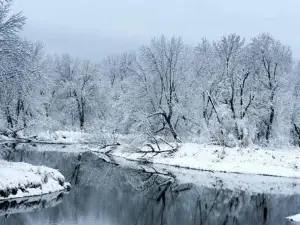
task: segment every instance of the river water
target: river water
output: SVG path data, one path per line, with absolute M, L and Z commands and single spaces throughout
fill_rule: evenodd
M 209 174 L 204 172 L 184 170 L 180 169 L 157 167 L 108 158 L 105 156 L 88 152 L 83 152 L 75 146 L 67 148 L 65 152 L 62 146 L 53 146 L 46 151 L 39 151 L 44 147 L 24 145 L 20 146 L 1 146 L 1 157 L 11 161 L 23 161 L 38 165 L 46 165 L 60 170 L 72 184 L 72 190 L 68 193 L 57 193 L 43 199 L 38 199 L 34 201 L 0 203 L 0 225 L 80 225 L 164 225 L 241 225 L 252 224 L 258 225 L 263 224 L 278 225 L 291 223 L 284 217 L 300 213 L 300 187 L 298 181 L 279 178 L 259 177 L 228 174 L 224 175 Z M 70 148 L 74 148 L 73 152 L 69 152 Z

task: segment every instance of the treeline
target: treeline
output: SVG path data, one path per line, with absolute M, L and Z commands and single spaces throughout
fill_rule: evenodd
M 196 47 L 186 45 L 180 37 L 166 38 L 162 36 L 154 39 L 147 45 L 142 46 L 137 52 L 125 53 L 108 57 L 98 62 L 79 60 L 68 55 L 50 56 L 45 54 L 41 44 L 22 40 L 18 35 L 25 22 L 25 18 L 20 14 L 9 16 L 11 1 L 4 1 L 0 7 L 0 119 L 2 128 L 16 131 L 33 131 L 67 129 L 81 129 L 89 132 L 129 134 L 134 134 L 146 137 L 161 136 L 178 141 L 207 141 L 229 146 L 236 145 L 245 146 L 252 143 L 264 145 L 271 143 L 300 145 L 300 99 L 299 84 L 300 66 L 293 60 L 290 48 L 268 34 L 261 34 L 248 41 L 236 34 L 232 34 L 212 42 L 203 38 Z

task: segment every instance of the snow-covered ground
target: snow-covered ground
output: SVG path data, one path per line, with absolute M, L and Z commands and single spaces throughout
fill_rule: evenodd
M 237 173 L 243 173 L 265 175 L 300 178 L 300 148 L 273 149 L 268 147 L 264 148 L 253 146 L 242 148 L 237 147 L 231 148 L 214 145 L 190 143 L 182 143 L 178 150 L 170 153 L 166 150 L 172 149 L 170 145 L 165 143 L 160 143 L 160 150 L 154 144 L 155 152 L 150 152 L 153 150 L 147 146 L 142 147 L 137 151 L 137 145 L 131 143 L 134 138 L 130 136 L 125 136 L 119 135 L 116 139 L 108 134 L 102 134 L 104 137 L 99 137 L 95 134 L 91 134 L 82 132 L 66 131 L 57 131 L 53 132 L 43 132 L 33 137 L 36 142 L 44 143 L 69 144 L 75 144 L 81 148 L 71 146 L 57 151 L 83 152 L 91 150 L 95 152 L 99 151 L 104 152 L 108 152 L 112 155 L 138 161 L 145 160 L 157 164 L 161 164 L 200 170 L 224 172 Z M 114 150 L 110 151 L 110 147 L 102 149 L 105 143 L 111 144 L 119 142 L 121 146 L 113 146 Z M 106 136 L 108 137 L 108 141 L 101 142 Z M 54 150 L 58 148 L 49 146 L 49 150 L 54 148 Z M 47 148 L 43 146 L 43 151 Z M 90 143 L 96 145 L 87 145 Z
M 71 144 L 82 143 L 86 142 L 90 139 L 91 135 L 87 133 L 82 132 L 68 131 L 55 131 L 53 132 L 47 131 L 37 134 L 34 138 L 34 140 L 40 141 L 42 142 L 61 143 Z
M 0 160 L 0 201 L 2 200 L 32 196 L 39 196 L 45 194 L 61 191 L 70 187 L 70 184 L 66 182 L 64 177 L 61 173 L 54 169 L 49 168 L 44 166 L 34 166 L 26 163 L 18 162 L 9 162 Z
M 159 164 L 141 164 L 134 161 L 129 161 L 123 158 L 118 157 L 114 157 L 113 162 L 118 164 L 124 167 L 140 170 L 150 173 L 158 173 L 166 176 L 176 180 L 179 184 L 190 184 L 194 185 L 198 187 L 203 187 L 221 189 L 225 189 L 235 191 L 244 191 L 248 193 L 262 193 L 286 195 L 289 196 L 289 195 L 300 194 L 300 179 L 294 178 L 281 177 L 265 176 L 260 176 L 253 174 L 239 174 L 216 172 L 194 170 Z
M 298 224 L 300 224 L 300 214 L 298 214 L 291 216 L 287 217 L 288 220 L 295 222 Z
M 83 143 L 81 144 L 90 143 L 99 143 L 104 139 L 103 135 L 100 137 L 97 135 L 84 132 L 76 131 L 44 131 L 36 134 L 27 135 L 21 134 L 23 133 L 18 133 L 16 138 L 14 138 L 3 135 L 0 134 L 0 142 L 11 142 L 15 141 L 18 142 L 22 142 L 29 143 L 27 142 L 37 143 L 58 144 L 78 144 Z
M 0 142 L 12 141 L 14 139 L 4 136 L 5 135 L 0 135 Z
M 167 144 L 160 144 L 160 150 L 153 146 L 156 151 L 154 152 L 148 147 L 143 147 L 139 152 L 125 148 L 118 148 L 110 153 L 112 155 L 138 161 L 142 160 L 157 164 L 161 164 L 200 170 L 236 173 L 252 174 L 276 176 L 300 178 L 300 149 L 295 149 L 283 150 L 277 149 L 252 147 L 244 148 L 226 148 L 221 146 L 190 143 L 185 143 L 180 146 L 178 151 L 169 153 L 164 151 L 171 149 L 171 146 Z

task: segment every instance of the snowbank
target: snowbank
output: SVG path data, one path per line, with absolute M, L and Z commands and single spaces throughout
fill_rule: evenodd
M 5 136 L 2 141 L 2 142 L 6 142 L 4 141 L 10 142 L 15 141 L 19 143 L 29 143 L 52 144 L 92 144 L 105 145 L 107 142 L 110 143 L 115 141 L 116 137 L 115 135 L 106 132 L 96 133 L 90 133 L 78 131 L 67 131 L 59 130 L 57 131 L 44 131 L 37 134 L 33 133 L 30 134 L 32 135 L 27 134 L 27 135 L 18 134 L 18 137 L 14 138 L 9 138 L 5 139 Z M 1 138 L 0 136 L 0 140 L 1 142 Z
M 82 143 L 86 142 L 89 139 L 91 135 L 87 133 L 82 132 L 70 131 L 55 131 L 53 132 L 47 131 L 43 132 L 42 132 L 35 136 L 34 139 L 35 140 L 42 142 L 47 142 L 56 143 L 61 144 L 59 143 L 66 144 L 71 144 Z
M 4 142 L 9 141 L 15 140 L 14 139 L 0 134 L 0 142 Z
M 300 214 L 298 214 L 291 216 L 287 217 L 287 219 L 293 222 L 296 222 L 298 224 L 299 223 L 300 225 Z
M 180 146 L 178 151 L 172 152 L 165 152 L 166 150 L 170 150 L 172 146 L 165 144 L 160 145 L 160 150 L 153 146 L 156 151 L 154 152 L 148 147 L 142 148 L 140 152 L 136 152 L 122 148 L 116 150 L 110 153 L 115 156 L 122 157 L 131 160 L 142 161 L 148 161 L 157 164 L 161 164 L 200 170 L 211 171 L 237 173 L 251 174 L 300 178 L 300 149 L 294 149 L 288 150 L 253 148 L 225 148 L 221 146 L 197 144 L 193 143 L 185 143 Z
M 163 175 L 172 179 L 173 179 L 180 184 L 190 184 L 196 187 L 204 187 L 216 189 L 230 190 L 239 192 L 242 191 L 249 193 L 257 194 L 262 193 L 288 196 L 300 194 L 300 179 L 283 177 L 264 176 L 260 176 L 253 174 L 242 174 L 230 173 L 214 172 L 194 170 L 159 164 L 144 164 L 134 161 L 129 161 L 123 158 L 118 157 L 114 157 L 112 162 L 124 167 L 130 168 L 133 170 L 141 170 L 144 172 Z
M 66 182 L 64 177 L 61 173 L 56 170 L 43 166 L 34 166 L 26 163 L 18 162 L 7 162 L 0 159 L 0 201 L 2 200 L 32 196 L 37 196 L 49 193 L 56 192 L 69 188 L 70 184 Z

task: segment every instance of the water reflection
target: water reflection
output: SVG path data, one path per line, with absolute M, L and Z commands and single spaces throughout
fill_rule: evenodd
M 15 216 L 14 215 L 14 214 L 18 214 L 22 213 L 22 214 L 40 210 L 48 208 L 53 207 L 61 203 L 64 195 L 68 193 L 61 191 L 63 192 L 58 192 L 44 195 L 40 196 L 28 197 L 24 198 L 20 198 L 4 201 L 0 201 L 0 218 L 4 219 L 4 221 L 9 219 L 8 218 Z
M 276 225 L 289 223 L 284 217 L 300 212 L 300 196 L 297 192 L 297 181 L 282 179 L 276 179 L 282 188 L 274 192 L 274 187 L 261 191 L 250 191 L 251 183 L 248 177 L 239 177 L 233 180 L 233 175 L 228 174 L 217 178 L 211 174 L 168 168 L 156 168 L 151 165 L 133 165 L 126 162 L 115 161 L 107 163 L 107 159 L 100 158 L 91 153 L 76 154 L 64 153 L 39 152 L 21 148 L 10 153 L 10 160 L 16 161 L 20 160 L 36 164 L 40 163 L 60 169 L 73 183 L 74 187 L 61 203 L 55 207 L 33 212 L 14 214 L 7 218 L 0 217 L 0 224 L 16 225 L 49 224 L 55 225 L 66 224 L 81 224 L 90 225 L 94 224 L 117 225 L 153 225 L 175 225 L 179 224 L 192 225 L 220 224 L 227 225 L 250 224 L 268 224 Z M 253 184 L 257 185 L 263 182 L 268 185 L 274 185 L 274 179 L 265 177 L 253 179 Z M 232 182 L 242 183 L 243 179 L 247 181 L 247 185 L 241 184 L 242 189 L 229 188 Z M 295 187 L 295 192 L 286 192 L 292 188 L 283 188 L 284 184 Z M 211 180 L 216 181 L 211 185 Z

